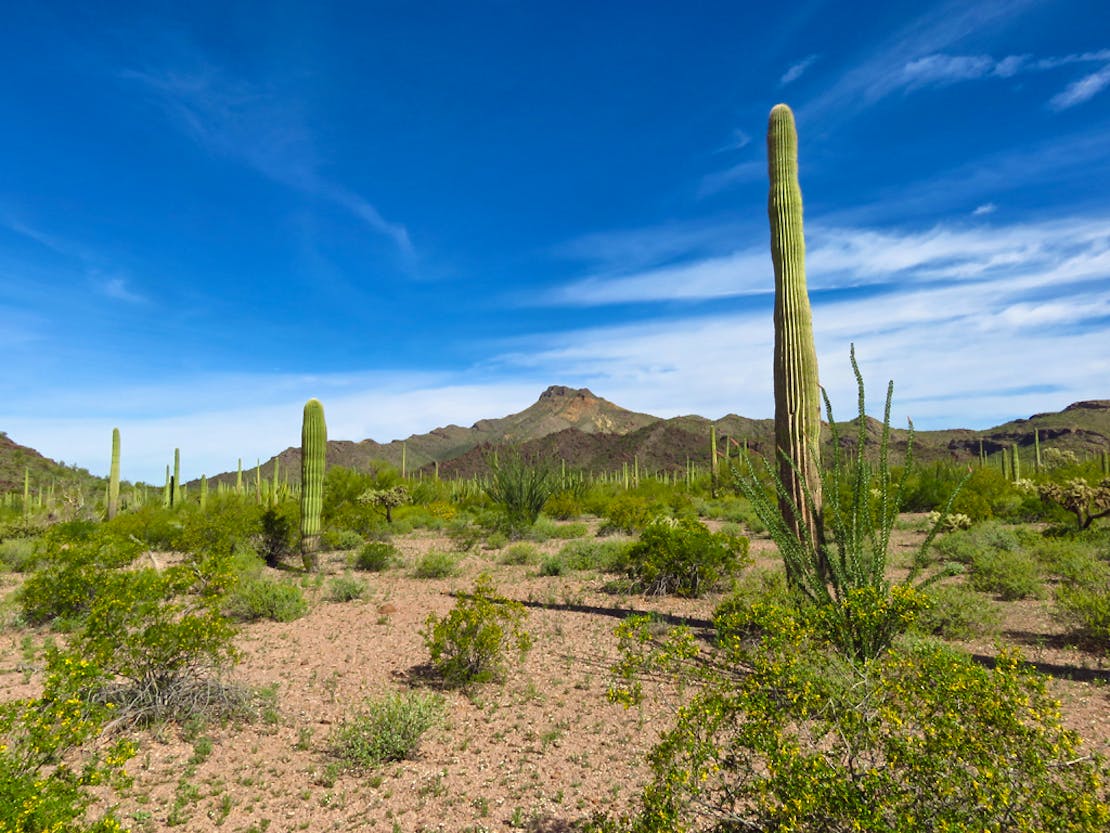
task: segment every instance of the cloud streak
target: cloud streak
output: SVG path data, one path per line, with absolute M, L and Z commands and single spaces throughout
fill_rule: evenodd
M 1020 280 L 1029 287 L 1063 279 L 1084 281 L 1110 278 L 1110 219 L 1075 219 L 1008 226 L 938 226 L 922 231 L 881 230 L 812 224 L 807 231 L 807 267 L 810 291 L 837 290 L 893 284 L 902 287 L 919 283 Z M 552 292 L 544 300 L 550 304 L 574 306 L 704 300 L 771 293 L 774 288 L 766 245 L 761 241 L 726 254 L 691 258 L 680 263 L 623 274 L 594 274 Z
M 388 220 L 369 200 L 319 175 L 317 156 L 307 121 L 296 104 L 271 91 L 226 76 L 214 66 L 203 65 L 194 71 L 132 70 L 121 73 L 124 79 L 139 85 L 154 94 L 156 102 L 179 127 L 196 142 L 212 152 L 239 160 L 276 183 L 338 205 L 386 238 L 404 255 L 413 255 L 413 244 L 404 225 Z
M 781 77 L 779 83 L 780 87 L 788 85 L 799 79 L 819 57 L 817 54 L 811 54 L 802 60 L 792 65 L 788 69 Z

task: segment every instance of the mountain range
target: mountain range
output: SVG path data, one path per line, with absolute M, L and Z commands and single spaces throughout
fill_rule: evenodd
M 550 386 L 525 410 L 499 418 L 481 419 L 468 428 L 453 424 L 392 442 L 328 440 L 327 465 L 364 469 L 381 460 L 409 473 L 438 471 L 443 478 L 472 476 L 485 470 L 492 449 L 512 443 L 528 456 L 537 455 L 564 461 L 568 467 L 596 472 L 610 471 L 636 463 L 645 471 L 684 470 L 688 460 L 703 465 L 709 461 L 711 427 L 715 427 L 719 453 L 744 445 L 763 454 L 773 447 L 773 419 L 753 419 L 731 414 L 712 421 L 696 414 L 665 419 L 624 409 L 584 388 Z M 920 462 L 969 460 L 1018 446 L 1031 463 L 1035 432 L 1042 446 L 1072 451 L 1081 457 L 1110 450 L 1110 400 L 1090 400 L 1072 404 L 1059 412 L 1042 413 L 983 430 L 956 429 L 914 432 L 914 458 Z M 33 463 L 35 480 L 45 475 L 71 480 L 83 472 L 54 462 L 0 434 L 0 491 L 21 489 L 24 467 Z M 300 448 L 290 446 L 261 465 L 262 475 L 270 477 L 275 463 L 290 480 L 300 479 Z M 896 458 L 906 450 L 908 430 L 892 428 L 892 449 Z M 839 424 L 843 445 L 855 444 L 855 424 Z M 868 437 L 877 441 L 882 424 L 868 418 Z M 210 476 L 210 482 L 234 481 L 234 471 Z

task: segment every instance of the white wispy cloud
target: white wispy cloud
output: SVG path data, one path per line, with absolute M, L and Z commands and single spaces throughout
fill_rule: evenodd
M 972 211 L 973 216 L 983 216 L 995 213 L 997 211 L 997 207 L 994 203 L 988 202 L 978 206 Z
M 788 69 L 781 77 L 779 82 L 780 86 L 785 86 L 799 79 L 818 58 L 818 54 L 811 54 L 802 60 L 792 65 Z
M 698 187 L 697 196 L 701 198 L 715 194 L 739 184 L 762 180 L 767 176 L 767 169 L 766 162 L 762 160 L 750 160 L 729 167 L 723 170 L 713 172 L 703 177 Z
M 1056 110 L 1064 110 L 1082 103 L 1092 98 L 1110 85 L 1110 63 L 1099 70 L 1073 82 L 1067 88 L 1050 99 L 1049 106 Z
M 97 287 L 100 292 L 107 297 L 132 304 L 140 304 L 147 303 L 148 299 L 144 296 L 131 290 L 126 279 L 119 277 L 111 277 L 98 282 Z
M 999 227 L 936 226 L 925 230 L 898 231 L 831 226 L 815 223 L 807 229 L 807 272 L 810 290 L 830 290 L 893 283 L 903 285 L 928 282 L 986 280 L 1003 273 L 1009 276 L 1041 276 L 1048 282 L 1059 279 L 1084 280 L 1110 276 L 1105 254 L 1110 247 L 1110 219 L 1073 219 Z M 547 303 L 581 306 L 684 300 L 688 301 L 771 293 L 774 289 L 766 243 L 761 240 L 726 254 L 692 258 L 680 263 L 623 274 L 595 274 L 556 290 L 542 300 Z
M 124 79 L 140 85 L 155 95 L 157 103 L 188 136 L 212 152 L 240 160 L 263 175 L 280 184 L 329 201 L 343 208 L 391 241 L 402 254 L 412 255 L 413 247 L 406 226 L 387 219 L 370 201 L 321 175 L 312 133 L 298 103 L 278 93 L 229 76 L 214 66 L 201 62 L 199 67 L 190 71 L 170 70 L 129 70 L 120 74 Z

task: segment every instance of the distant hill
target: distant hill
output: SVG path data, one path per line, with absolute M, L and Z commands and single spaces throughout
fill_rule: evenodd
M 369 441 L 330 440 L 327 453 L 328 464 L 363 469 L 375 461 L 384 461 L 400 469 L 403 449 L 406 472 L 433 471 L 437 462 L 442 478 L 467 477 L 488 470 L 487 461 L 493 448 L 515 443 L 524 453 L 565 461 L 568 467 L 596 472 L 616 470 L 635 461 L 646 471 L 684 470 L 687 460 L 704 465 L 709 461 L 710 426 L 715 427 L 721 454 L 727 443 L 732 451 L 743 445 L 764 455 L 774 447 L 773 419 L 752 419 L 732 414 L 712 421 L 696 414 L 665 419 L 627 410 L 587 390 L 552 385 L 526 410 L 500 418 L 482 419 L 469 428 L 452 425 L 385 444 Z M 988 456 L 1017 445 L 1031 461 L 1035 429 L 1043 446 L 1075 451 L 1080 457 L 1110 450 L 1110 399 L 1074 403 L 1058 413 L 1043 413 L 980 431 L 957 429 L 914 432 L 914 458 L 919 462 L 977 460 L 981 449 Z M 274 459 L 293 482 L 300 474 L 300 449 L 291 446 L 262 465 L 263 476 L 272 476 Z M 908 430 L 892 428 L 892 450 L 896 460 L 906 451 Z M 843 446 L 853 447 L 856 435 L 854 422 L 838 423 Z M 877 443 L 882 424 L 868 417 L 869 442 Z M 226 473 L 215 478 L 233 481 L 235 473 Z
M 0 493 L 11 492 L 23 493 L 25 471 L 32 490 L 47 489 L 54 485 L 56 491 L 64 491 L 77 485 L 84 492 L 103 488 L 106 479 L 94 476 L 85 469 L 67 465 L 45 457 L 34 449 L 21 445 L 10 438 L 6 432 L 0 431 Z
M 400 469 L 403 457 L 407 472 L 432 471 L 438 461 L 441 478 L 469 476 L 486 470 L 491 449 L 512 443 L 526 452 L 565 461 L 569 467 L 595 472 L 616 470 L 635 461 L 646 471 L 683 470 L 687 460 L 703 465 L 709 461 L 710 425 L 715 426 L 720 450 L 746 445 L 755 452 L 766 454 L 773 446 L 773 421 L 729 414 L 714 421 L 692 414 L 668 419 L 629 411 L 587 390 L 551 385 L 524 411 L 499 418 L 481 419 L 468 429 L 454 424 L 391 442 L 329 440 L 327 454 L 328 465 L 367 469 L 374 461 L 384 461 Z M 1031 462 L 1035 430 L 1043 446 L 1073 451 L 1081 457 L 1110 450 L 1110 399 L 1077 402 L 1058 412 L 1041 413 L 981 431 L 954 429 L 915 432 L 915 458 L 920 462 L 973 460 L 981 451 L 989 456 L 1015 445 L 1023 451 L 1023 457 Z M 79 484 L 84 490 L 103 489 L 104 479 L 54 461 L 0 433 L 0 491 L 22 491 L 24 469 L 29 470 L 33 488 Z M 271 478 L 275 461 L 290 481 L 300 480 L 300 449 L 291 446 L 262 464 L 262 475 Z M 905 452 L 907 430 L 892 429 L 892 449 L 896 460 Z M 852 423 L 841 425 L 842 443 L 850 447 L 856 440 Z M 868 418 L 868 435 L 876 443 L 881 424 Z M 213 476 L 210 481 L 234 483 L 234 471 Z

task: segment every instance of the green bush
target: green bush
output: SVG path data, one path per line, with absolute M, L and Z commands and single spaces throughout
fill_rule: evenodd
M 227 596 L 224 606 L 225 615 L 239 621 L 270 620 L 280 622 L 288 622 L 303 617 L 308 611 L 308 605 L 300 588 L 296 585 L 266 577 L 243 577 L 235 586 Z
M 932 585 L 927 591 L 929 603 L 918 615 L 914 628 L 920 633 L 938 636 L 946 639 L 963 640 L 995 633 L 1001 618 L 996 605 L 982 595 L 961 584 Z
M 497 594 L 490 577 L 484 574 L 479 577 L 471 594 L 459 598 L 455 606 L 445 618 L 430 613 L 421 634 L 430 655 L 432 664 L 448 686 L 456 686 L 504 680 L 509 655 L 514 652 L 521 662 L 532 645 L 531 637 L 522 627 L 528 613 L 521 603 L 507 599 Z
M 564 575 L 568 568 L 563 559 L 557 555 L 549 557 L 543 559 L 539 571 L 539 575 L 545 577 L 552 577 Z
M 572 492 L 560 491 L 550 496 L 544 506 L 544 511 L 550 516 L 559 520 L 571 520 L 583 514 L 584 508 L 581 498 Z
M 575 540 L 569 542 L 560 549 L 557 558 L 572 570 L 595 570 L 611 573 L 623 573 L 629 568 L 629 551 L 633 544 L 629 541 L 599 540 Z
M 262 531 L 261 517 L 263 509 L 239 496 L 234 494 L 210 497 L 206 509 L 202 510 L 197 506 L 190 505 L 180 512 L 181 530 L 173 544 L 173 549 L 199 557 L 210 556 L 228 557 L 237 551 L 254 551 L 254 545 Z
M 35 551 L 35 540 L 28 538 L 12 538 L 0 541 L 0 564 L 7 570 L 21 573 L 30 571 L 38 560 Z
M 418 559 L 413 569 L 413 575 L 418 578 L 445 578 L 455 574 L 458 567 L 458 557 L 454 554 L 438 550 L 430 550 Z
M 363 545 L 354 560 L 354 565 L 356 569 L 373 572 L 382 572 L 398 561 L 398 552 L 396 547 L 392 542 L 383 540 L 372 540 Z
M 214 561 L 194 561 L 160 570 L 149 569 L 104 571 L 98 576 L 98 591 L 79 629 L 69 640 L 65 657 L 74 661 L 87 661 L 104 673 L 105 684 L 95 696 L 117 704 L 116 721 L 143 723 L 167 719 L 184 720 L 196 714 L 231 713 L 243 707 L 237 691 L 220 683 L 221 674 L 235 663 L 238 656 L 233 644 L 236 629 L 220 612 L 224 588 L 234 581 L 226 566 Z
M 509 546 L 501 556 L 500 563 L 508 565 L 529 565 L 537 563 L 541 560 L 541 554 L 537 548 L 532 544 L 528 543 L 518 543 Z
M 134 754 L 134 746 L 126 740 L 94 744 L 111 714 L 109 709 L 85 699 L 85 692 L 100 681 L 101 673 L 89 661 L 55 656 L 51 657 L 42 694 L 38 698 L 0 703 L 0 814 L 0 830 L 12 833 L 37 833 L 41 831 L 61 831 L 65 833 L 118 833 L 123 830 L 111 809 L 98 818 L 88 818 L 87 810 L 95 801 L 92 785 L 108 785 L 117 791 L 126 784 L 122 765 Z
M 342 603 L 361 599 L 366 595 L 367 587 L 363 581 L 350 576 L 338 576 L 330 579 L 328 583 L 328 597 L 331 601 Z
M 291 501 L 278 508 L 268 508 L 260 517 L 260 531 L 258 537 L 257 551 L 269 567 L 279 567 L 285 558 L 297 552 L 300 522 L 298 505 Z
M 994 593 L 1006 601 L 1028 598 L 1041 598 L 1044 593 L 1044 585 L 1037 560 L 1026 550 L 983 549 L 975 553 L 971 566 L 970 580 L 972 587 L 982 592 Z
M 329 739 L 329 745 L 332 752 L 345 766 L 354 769 L 369 769 L 391 761 L 401 761 L 413 756 L 424 733 L 441 720 L 444 709 L 443 696 L 421 692 L 392 693 L 368 703 L 363 711 L 349 718 L 336 728 Z
M 723 581 L 736 575 L 747 562 L 747 538 L 714 533 L 696 520 L 657 519 L 644 529 L 639 540 L 628 549 L 628 574 L 635 584 L 646 594 L 666 594 L 695 597 L 711 590 Z
M 59 619 L 68 621 L 85 615 L 102 588 L 102 579 L 107 573 L 130 564 L 141 554 L 143 544 L 131 538 L 125 538 L 106 527 L 102 528 L 81 524 L 62 524 L 54 527 L 41 537 L 38 550 L 41 565 L 27 578 L 17 596 L 25 619 L 30 624 L 42 624 Z
M 584 537 L 589 534 L 589 527 L 587 523 L 567 523 L 555 526 L 551 537 L 562 540 L 570 540 Z
M 636 494 L 624 494 L 613 499 L 608 505 L 599 534 L 608 534 L 616 532 L 635 534 L 642 530 L 657 517 L 668 517 L 670 513 L 666 504 L 658 500 L 652 500 Z
M 1058 587 L 1056 599 L 1061 618 L 1074 630 L 1105 648 L 1110 647 L 1110 581 L 1105 580 L 1096 585 L 1088 586 L 1068 584 Z
M 360 549 L 365 543 L 364 537 L 352 529 L 329 529 L 322 534 L 320 545 L 326 551 L 346 551 Z
M 688 693 L 672 727 L 665 731 L 649 756 L 653 774 L 634 818 L 604 822 L 599 829 L 659 833 L 666 831 L 910 831 L 1061 830 L 1089 833 L 1105 830 L 1110 822 L 1100 759 L 1086 755 L 1077 736 L 1062 725 L 1058 703 L 1048 694 L 1045 681 L 1014 654 L 1001 654 L 992 669 L 932 641 L 899 641 L 870 660 L 852 661 L 822 633 L 817 621 L 792 607 L 758 601 L 719 611 L 714 620 L 717 638 L 708 651 L 688 628 L 676 628 L 661 634 L 646 617 L 633 617 L 618 627 L 621 655 L 610 697 L 627 705 L 641 701 L 645 677 L 682 685 Z

